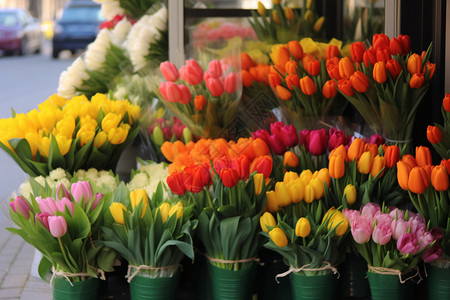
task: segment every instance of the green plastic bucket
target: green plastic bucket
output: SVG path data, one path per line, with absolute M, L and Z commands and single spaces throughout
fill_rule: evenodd
M 441 268 L 427 264 L 427 271 L 428 277 L 426 278 L 427 284 L 428 296 L 428 300 L 435 300 L 450 299 L 450 268 Z
M 174 299 L 176 295 L 179 277 L 178 273 L 173 277 L 167 277 L 153 278 L 145 277 L 138 275 L 133 278 L 130 283 L 130 298 L 134 300 L 145 300 L 149 299 L 156 300 L 167 300 Z
M 248 268 L 235 271 L 219 268 L 209 263 L 209 268 L 211 277 L 214 300 L 246 300 L 251 299 L 254 284 L 256 277 L 256 263 L 254 263 Z
M 53 300 L 96 300 L 98 297 L 99 278 L 90 278 L 86 280 L 77 282 L 72 282 L 72 286 L 65 278 L 61 277 L 56 277 L 52 279 L 52 284 Z
M 398 275 L 382 274 L 375 273 L 371 272 L 367 272 L 370 288 L 372 300 L 408 300 L 413 299 L 414 287 L 410 279 L 404 283 L 401 283 Z
M 294 273 L 290 273 L 290 278 L 293 296 L 292 299 L 297 300 L 335 300 L 337 296 L 337 275 L 330 273 L 330 274 L 315 276 L 305 276 L 301 274 Z

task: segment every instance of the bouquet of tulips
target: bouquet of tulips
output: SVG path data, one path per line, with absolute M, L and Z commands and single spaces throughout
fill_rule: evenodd
M 160 69 L 166 81 L 159 85 L 158 96 L 171 111 L 196 135 L 204 137 L 214 137 L 227 136 L 230 130 L 235 127 L 242 90 L 241 77 L 236 74 L 235 70 L 241 70 L 235 67 L 237 59 L 231 59 L 213 60 L 209 62 L 208 67 L 205 71 L 196 60 L 187 60 L 185 65 L 178 70 L 175 65 L 167 61 L 160 64 Z
M 138 134 L 138 120 L 140 113 L 140 106 L 131 105 L 128 100 L 110 100 L 103 94 L 96 94 L 90 100 L 84 96 L 77 96 L 69 100 L 56 95 L 52 96 L 39 105 L 39 110 L 35 109 L 25 114 L 17 114 L 13 112 L 13 118 L 0 120 L 0 147 L 12 157 L 26 173 L 33 177 L 40 175 L 47 176 L 53 169 L 62 168 L 71 173 L 79 169 L 95 168 L 101 170 L 114 170 L 122 152 Z
M 448 92 L 443 99 L 442 104 L 441 110 L 444 122 L 444 124 L 442 125 L 435 123 L 435 126 L 428 126 L 427 131 L 427 138 L 439 155 L 443 159 L 450 159 L 450 99 L 450 95 Z
M 401 35 L 391 39 L 383 34 L 374 34 L 373 39 L 373 44 L 368 50 L 361 41 L 350 44 L 351 58 L 345 57 L 334 64 L 327 67 L 332 79 L 336 81 L 339 92 L 356 108 L 367 123 L 376 133 L 383 134 L 387 142 L 408 145 L 412 138 L 412 131 L 417 110 L 428 89 L 436 67 L 429 59 L 431 52 L 431 46 L 420 55 L 410 52 L 410 36 Z M 408 150 L 401 148 L 403 154 Z
M 381 209 L 379 205 L 372 203 L 364 205 L 360 210 L 344 210 L 344 215 L 350 220 L 351 232 L 356 248 L 368 264 L 368 272 L 398 275 L 402 281 L 407 279 L 400 277 L 411 272 L 418 274 L 418 268 L 417 266 L 422 259 L 426 262 L 430 262 L 438 258 L 440 255 L 434 251 L 433 246 L 436 242 L 437 238 L 433 231 L 428 231 L 426 225 L 426 221 L 418 214 L 393 208 L 389 209 L 386 206 Z
M 305 36 L 310 37 L 322 37 L 324 31 L 323 30 L 324 17 L 319 17 L 315 12 L 315 2 L 310 0 L 304 0 L 300 13 L 292 8 L 281 4 L 282 0 L 272 0 L 273 6 L 271 10 L 267 10 L 263 4 L 258 0 L 258 11 L 252 11 L 252 17 L 249 21 L 257 35 L 259 40 L 274 43 L 282 43 Z
M 18 235 L 41 252 L 44 257 L 39 269 L 41 277 L 45 279 L 52 266 L 53 276 L 60 276 L 73 281 L 80 281 L 92 277 L 96 277 L 106 271 L 112 271 L 112 263 L 116 257 L 116 253 L 107 248 L 100 246 L 94 246 L 93 241 L 100 239 L 100 227 L 104 221 L 105 210 L 111 200 L 111 190 L 106 188 L 100 189 L 87 181 L 73 181 L 67 189 L 62 183 L 52 190 L 47 184 L 43 188 L 39 183 L 32 184 L 33 192 L 28 199 L 18 196 L 10 202 L 9 215 L 18 228 L 6 228 L 11 232 Z M 97 192 L 102 190 L 105 194 Z
M 130 191 L 122 184 L 114 193 L 114 200 L 109 208 L 114 221 L 111 227 L 103 227 L 102 229 L 106 237 L 101 243 L 115 250 L 129 262 L 127 278 L 129 282 L 137 275 L 152 278 L 177 276 L 180 263 L 184 256 L 194 259 L 194 253 L 192 236 L 197 224 L 197 220 L 191 220 L 192 207 L 184 207 L 178 198 L 166 199 L 163 195 L 163 188 L 160 183 L 150 202 L 145 189 L 139 189 Z
M 434 228 L 435 232 L 440 232 L 438 241 L 433 248 L 434 253 L 439 254 L 443 251 L 447 257 L 450 256 L 450 217 L 449 206 L 450 202 L 449 185 L 449 178 L 448 171 L 450 167 L 450 162 L 444 158 L 439 165 L 432 165 L 429 148 L 425 147 L 416 147 L 416 158 L 411 155 L 404 155 L 397 165 L 398 172 L 397 173 L 398 183 L 402 189 L 408 191 L 409 196 L 413 205 L 425 220 L 430 228 Z

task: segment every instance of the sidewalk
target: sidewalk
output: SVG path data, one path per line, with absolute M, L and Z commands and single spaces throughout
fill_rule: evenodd
M 22 238 L 9 232 L 4 228 L 12 225 L 0 209 L 0 300 L 51 300 L 52 294 L 50 284 L 41 279 L 30 276 L 31 267 L 33 260 L 35 251 L 33 247 L 25 242 Z

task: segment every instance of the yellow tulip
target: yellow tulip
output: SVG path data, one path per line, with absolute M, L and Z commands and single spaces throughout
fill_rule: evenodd
M 303 200 L 305 195 L 305 184 L 302 180 L 298 179 L 294 181 L 291 181 L 288 185 L 288 191 L 289 191 L 292 203 L 297 203 Z
M 253 178 L 254 178 L 254 181 L 255 195 L 259 195 L 260 194 L 265 183 L 264 179 L 264 175 L 261 173 L 256 173 Z
M 306 237 L 310 234 L 311 230 L 311 228 L 309 220 L 304 217 L 302 217 L 297 221 L 295 229 L 295 233 L 297 236 L 305 238 Z
M 324 182 L 318 178 L 315 178 L 311 180 L 310 184 L 312 187 L 314 191 L 314 199 L 317 199 L 315 200 L 322 198 L 324 195 Z
M 369 174 L 371 170 L 374 158 L 374 157 L 373 153 L 367 151 L 363 153 L 359 159 L 357 167 L 359 172 L 362 174 Z
M 265 16 L 266 14 L 266 9 L 264 5 L 264 4 L 259 1 L 258 0 L 258 4 L 257 11 L 260 16 Z
M 115 128 L 111 128 L 109 132 L 108 133 L 108 141 L 112 144 L 121 144 L 126 140 L 130 126 L 127 124 L 123 124 L 119 127 Z
M 300 174 L 299 178 L 305 182 L 305 183 L 309 183 L 311 181 L 313 174 L 311 170 L 307 169 L 303 171 Z
M 322 224 L 326 222 L 327 222 L 327 225 L 331 219 L 334 215 L 336 211 L 336 208 L 335 207 L 331 207 L 325 214 L 322 220 Z
M 122 118 L 121 117 L 121 116 L 115 113 L 114 114 L 113 112 L 106 114 L 101 123 L 102 130 L 109 134 L 109 133 L 112 129 L 117 128 Z
M 314 186 L 313 188 L 312 184 L 307 184 L 305 187 L 305 192 L 304 201 L 307 203 L 312 203 L 314 201 L 315 197 Z
M 132 208 L 135 209 L 137 205 L 139 205 L 140 202 L 143 201 L 143 206 L 141 216 L 141 218 L 143 218 L 145 214 L 148 204 L 148 197 L 145 189 L 138 189 L 131 192 L 130 193 L 130 200 Z
M 108 137 L 108 136 L 104 131 L 99 131 L 95 137 L 94 141 L 94 145 L 96 148 L 100 148 L 106 141 Z
M 305 14 L 304 16 L 304 20 L 307 21 L 308 21 L 311 25 L 313 21 L 313 16 L 312 11 L 308 9 Z
M 40 155 L 47 157 L 49 156 L 50 142 L 50 138 L 46 136 L 43 136 L 41 139 L 39 145 L 38 143 L 38 148 Z
M 281 248 L 287 246 L 288 242 L 286 235 L 281 228 L 273 228 L 269 233 L 269 235 L 272 240 L 277 246 Z
M 113 202 L 109 208 L 112 215 L 115 221 L 116 222 L 123 225 L 124 223 L 124 210 L 126 213 L 127 209 L 122 203 L 117 202 Z
M 59 150 L 62 156 L 66 155 L 69 151 L 72 144 L 72 140 L 71 138 L 67 138 L 66 136 L 58 134 L 55 138 L 58 145 Z
M 287 20 L 293 20 L 294 18 L 294 13 L 292 8 L 288 7 L 284 7 L 284 13 Z
M 279 206 L 283 207 L 287 206 L 291 204 L 291 200 L 290 195 L 287 188 L 287 184 L 283 182 L 277 182 L 275 186 L 275 191 Z
M 56 128 L 57 134 L 60 134 L 65 136 L 68 138 L 72 138 L 76 126 L 74 117 L 70 115 L 69 115 L 60 120 L 56 123 Z
M 27 114 L 28 119 L 33 123 L 33 128 L 35 128 L 37 130 L 42 128 L 42 126 L 39 120 L 39 114 L 38 110 L 34 109 L 30 111 Z
M 269 212 L 276 213 L 279 209 L 279 205 L 275 191 L 267 191 L 266 194 L 267 198 L 266 207 Z
M 95 136 L 95 128 L 93 128 L 88 125 L 80 128 L 76 135 L 76 138 L 80 138 L 80 143 L 81 147 L 83 146 L 92 140 Z
M 328 188 L 329 187 L 330 187 L 331 176 L 330 175 L 328 168 L 323 168 L 318 171 L 315 172 L 316 176 L 323 182 L 326 182 Z M 314 177 L 314 174 L 313 175 Z
M 37 152 L 39 143 L 39 136 L 37 132 L 30 131 L 25 134 L 25 138 L 29 144 L 31 149 L 32 155 L 33 159 L 34 158 Z
M 269 228 L 266 226 L 276 227 L 276 221 L 273 215 L 269 212 L 265 212 L 260 218 L 260 223 L 261 229 L 265 232 L 269 232 Z
M 91 127 L 96 128 L 98 124 L 97 125 L 97 120 L 92 118 L 90 115 L 85 115 L 87 116 L 80 117 L 80 127 L 88 126 Z
M 317 32 L 320 30 L 323 24 L 325 19 L 323 15 L 322 17 L 319 18 L 315 23 L 313 27 L 313 30 Z
M 283 0 L 272 0 L 273 5 L 277 5 L 281 4 L 281 1 Z
M 356 201 L 357 197 L 356 187 L 351 184 L 349 184 L 345 187 L 344 192 L 345 197 L 346 195 L 346 200 L 349 205 L 353 205 Z
M 276 22 L 274 23 L 280 24 L 280 20 L 278 14 L 279 13 L 275 10 L 272 10 L 272 14 L 273 20 Z
M 169 213 L 171 208 L 169 203 L 165 202 L 166 203 L 162 203 L 157 210 L 156 213 L 159 211 L 161 215 L 162 220 L 163 224 L 167 219 L 169 215 Z
M 80 109 L 80 117 L 82 116 L 86 116 L 88 115 L 93 118 L 97 118 L 98 114 L 98 110 L 95 107 L 90 101 L 86 101 L 82 103 Z
M 40 111 L 38 118 L 39 118 L 39 121 L 44 129 L 46 129 L 47 134 L 48 133 L 52 130 L 55 125 L 57 121 L 57 115 L 56 110 L 47 110 L 43 111 Z
M 127 111 L 130 105 L 130 102 L 127 100 L 115 100 L 117 101 L 113 101 L 111 105 L 112 112 L 113 112 L 121 116 L 122 119 Z
M 349 226 L 349 222 L 348 221 L 340 211 L 336 211 L 334 215 L 331 218 L 328 224 L 328 230 L 332 230 L 335 226 L 336 227 L 335 232 L 337 236 L 341 236 L 345 234 L 347 231 Z
M 173 215 L 174 214 L 176 214 L 177 219 L 183 216 L 183 212 L 184 208 L 182 203 L 180 201 L 173 206 L 171 208 L 169 212 L 169 217 Z
M 141 110 L 140 106 L 134 105 L 130 105 L 128 109 L 128 113 L 130 118 L 129 123 L 132 124 L 139 119 Z
M 283 182 L 288 183 L 289 183 L 299 178 L 297 173 L 295 172 L 289 171 L 284 174 Z

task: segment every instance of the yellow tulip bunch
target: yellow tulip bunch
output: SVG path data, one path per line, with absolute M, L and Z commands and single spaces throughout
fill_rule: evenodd
M 34 109 L 27 113 L 15 114 L 10 118 L 0 120 L 0 147 L 8 153 L 20 166 L 27 173 L 32 176 L 47 176 L 50 171 L 59 167 L 65 169 L 71 173 L 79 169 L 88 169 L 92 167 L 99 169 L 114 170 L 121 153 L 126 146 L 134 139 L 138 132 L 138 121 L 140 113 L 140 107 L 132 104 L 127 100 L 109 100 L 105 94 L 96 94 L 90 100 L 84 95 L 76 96 L 69 100 L 55 94 L 42 103 L 38 105 L 38 109 Z

